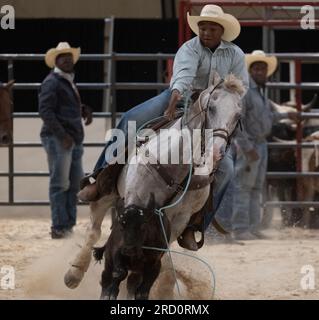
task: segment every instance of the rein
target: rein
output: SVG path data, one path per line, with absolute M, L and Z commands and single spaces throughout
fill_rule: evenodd
M 189 120 L 185 123 L 183 124 L 186 126 L 195 118 L 200 115 L 202 114 L 200 113 L 206 112 L 208 108 L 209 100 L 209 98 L 206 105 L 205 109 L 201 108 L 201 104 L 199 103 L 201 111 L 196 114 Z M 214 87 L 213 88 L 209 94 L 210 96 L 224 81 L 224 79 L 221 79 L 219 83 Z

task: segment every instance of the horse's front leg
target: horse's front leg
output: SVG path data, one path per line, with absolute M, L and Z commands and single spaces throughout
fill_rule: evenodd
M 115 194 L 108 195 L 102 198 L 99 201 L 90 203 L 90 223 L 86 231 L 85 241 L 83 245 L 75 258 L 71 263 L 71 266 L 65 275 L 64 280 L 66 286 L 72 289 L 76 288 L 79 284 L 83 278 L 85 273 L 88 269 L 90 264 L 92 253 L 93 246 L 97 243 L 101 235 L 101 227 L 102 223 L 107 211 L 114 205 L 116 200 L 118 196 L 114 193 Z

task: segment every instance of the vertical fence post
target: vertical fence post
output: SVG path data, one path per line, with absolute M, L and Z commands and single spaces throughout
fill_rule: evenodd
M 289 81 L 291 84 L 296 83 L 296 62 L 291 60 L 289 62 Z M 289 101 L 296 102 L 296 89 L 290 89 L 289 92 Z
M 109 18 L 104 19 L 104 53 L 107 54 L 112 54 L 113 49 L 114 29 L 114 17 L 112 16 Z M 112 67 L 112 59 L 108 59 L 103 61 L 104 69 L 104 81 L 110 84 L 112 75 L 111 71 Z M 110 88 L 106 88 L 104 89 L 103 90 L 103 104 L 102 111 L 106 112 L 110 112 L 110 99 L 111 99 L 110 95 L 111 91 Z
M 112 127 L 113 129 L 116 125 L 116 114 L 117 110 L 116 103 L 116 96 L 117 90 L 115 85 L 116 83 L 116 61 L 115 57 L 114 52 L 112 52 L 111 57 L 111 113 Z
M 163 62 L 162 58 L 158 57 L 157 60 L 157 83 L 159 83 L 163 82 L 162 71 L 163 73 Z M 161 92 L 161 90 L 159 87 L 157 90 L 157 91 L 158 96 Z
M 185 32 L 186 34 L 185 27 L 185 11 L 186 2 L 185 0 L 181 0 L 179 4 L 179 17 L 178 21 L 179 25 L 178 30 L 178 46 L 180 47 L 185 41 Z
M 13 105 L 14 105 L 12 102 L 11 108 L 11 115 L 12 135 L 12 140 L 9 145 L 8 148 L 8 161 L 9 159 L 8 168 L 9 170 L 8 175 L 9 173 L 8 180 L 8 197 L 9 203 L 10 205 L 14 204 L 14 132 L 13 109 Z M 13 61 L 12 59 L 8 59 L 8 81 L 12 80 L 14 79 L 13 66 Z M 13 94 L 11 94 L 11 98 L 13 103 Z
M 301 80 L 301 60 L 296 58 L 295 63 L 295 82 L 297 86 L 296 91 L 295 89 L 296 108 L 298 112 L 302 111 L 302 105 L 301 86 L 300 88 Z M 297 126 L 296 135 L 296 140 L 297 144 L 296 149 L 296 171 L 301 173 L 302 169 L 302 150 L 301 146 L 303 134 L 302 133 L 302 126 L 301 122 L 298 122 Z M 297 199 L 300 201 L 302 197 L 302 193 L 300 181 L 301 178 L 297 178 Z
M 192 36 L 192 32 L 187 22 L 186 21 L 187 18 L 186 17 L 187 12 L 189 12 L 191 15 L 192 4 L 188 1 L 186 5 L 186 7 L 184 13 L 184 24 L 186 29 L 185 30 L 185 37 L 184 41 L 190 40 Z

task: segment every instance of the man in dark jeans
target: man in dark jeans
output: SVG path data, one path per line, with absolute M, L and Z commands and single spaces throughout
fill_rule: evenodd
M 71 233 L 73 227 L 76 223 L 77 203 L 77 193 L 79 189 L 80 180 L 83 176 L 82 161 L 84 132 L 82 124 L 82 117 L 85 121 L 85 125 L 92 123 L 92 116 L 90 108 L 82 104 L 79 93 L 74 82 L 74 64 L 78 61 L 80 54 L 80 48 L 71 48 L 68 43 L 62 42 L 55 48 L 51 49 L 46 53 L 45 61 L 48 66 L 53 69 L 43 82 L 39 94 L 39 112 L 43 122 L 41 133 L 41 140 L 47 154 L 50 176 L 49 198 L 50 199 L 52 224 L 51 229 L 51 235 L 52 239 L 56 239 L 63 238 Z

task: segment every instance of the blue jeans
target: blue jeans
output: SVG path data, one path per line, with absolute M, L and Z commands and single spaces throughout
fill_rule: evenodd
M 215 174 L 215 178 L 213 184 L 213 212 L 210 212 L 205 215 L 205 219 L 204 226 L 205 230 L 207 229 L 214 215 L 218 213 L 221 208 L 221 204 L 224 196 L 229 185 L 234 175 L 234 168 L 233 153 L 230 147 L 221 161 Z
M 233 202 L 233 197 L 235 185 L 234 186 L 235 180 L 234 182 L 235 174 L 236 153 L 236 149 L 233 143 L 230 147 L 230 151 L 229 151 L 232 155 L 233 164 L 233 168 L 229 168 L 229 173 L 233 172 L 232 176 L 231 178 L 229 174 L 228 180 L 230 177 L 229 185 L 225 186 L 226 190 L 225 191 L 218 207 L 215 214 L 215 217 L 219 224 L 226 230 L 230 232 L 232 229 Z M 229 165 L 231 165 L 230 162 Z
M 74 145 L 69 149 L 64 149 L 60 141 L 55 136 L 48 136 L 40 138 L 47 154 L 50 177 L 49 192 L 49 196 L 51 209 L 52 229 L 57 230 L 63 230 L 72 228 L 76 224 L 77 202 L 77 194 L 79 190 L 80 181 L 83 176 L 82 161 L 83 149 L 83 145 Z
M 116 128 L 122 130 L 125 136 L 127 145 L 128 127 L 128 121 L 136 121 L 136 127 L 137 129 L 147 122 L 153 119 L 163 115 L 168 105 L 171 96 L 171 92 L 168 88 L 160 94 L 134 107 L 125 113 L 120 120 Z M 101 168 L 104 168 L 111 159 L 106 157 L 106 150 L 114 141 L 112 137 L 106 144 L 103 151 L 100 156 L 95 166 L 94 171 L 95 171 Z
M 256 161 L 249 162 L 241 150 L 238 151 L 235 170 L 236 170 L 234 195 L 233 204 L 234 205 L 232 223 L 234 232 L 257 231 L 260 225 L 261 219 L 261 198 L 266 174 L 268 154 L 266 141 L 255 145 L 256 150 L 260 158 Z

